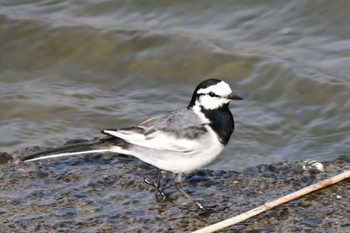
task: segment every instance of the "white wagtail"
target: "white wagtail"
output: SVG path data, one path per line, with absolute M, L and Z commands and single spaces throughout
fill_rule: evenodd
M 226 82 L 216 79 L 209 79 L 200 83 L 195 89 L 191 100 L 187 108 L 182 109 L 154 117 L 147 120 L 138 125 L 130 127 L 118 129 L 107 129 L 102 131 L 107 137 L 88 142 L 69 145 L 44 151 L 24 157 L 22 161 L 31 161 L 75 155 L 110 152 L 135 156 L 141 160 L 158 168 L 159 170 L 156 183 L 152 183 L 145 179 L 145 182 L 152 185 L 156 188 L 156 197 L 158 193 L 162 199 L 167 198 L 160 187 L 161 171 L 169 171 L 176 174 L 175 181 L 175 185 L 182 194 L 196 203 L 199 208 L 205 210 L 204 206 L 197 201 L 193 200 L 190 195 L 183 190 L 181 182 L 181 177 L 183 173 L 189 172 L 202 167 L 213 161 L 222 151 L 229 140 L 231 135 L 234 130 L 234 120 L 229 108 L 229 104 L 231 100 L 241 100 L 242 98 L 233 94 L 230 87 Z

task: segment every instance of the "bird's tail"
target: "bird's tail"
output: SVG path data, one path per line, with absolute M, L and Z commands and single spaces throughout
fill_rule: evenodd
M 124 141 L 118 138 L 114 137 L 110 137 L 91 141 L 83 142 L 68 144 L 63 146 L 50 149 L 42 151 L 22 157 L 20 160 L 24 162 L 28 162 L 46 159 L 53 158 L 68 156 L 83 155 L 83 154 L 100 153 L 111 152 L 111 146 L 121 145 L 125 143 Z

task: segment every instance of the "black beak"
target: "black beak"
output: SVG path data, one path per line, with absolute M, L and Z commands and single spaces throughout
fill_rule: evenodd
M 237 95 L 231 94 L 228 96 L 229 99 L 234 100 L 243 100 L 243 98 Z

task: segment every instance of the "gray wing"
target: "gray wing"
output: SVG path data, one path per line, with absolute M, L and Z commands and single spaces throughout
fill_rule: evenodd
M 147 120 L 136 126 L 117 130 L 104 130 L 103 133 L 120 138 L 132 144 L 155 149 L 187 152 L 198 148 L 201 144 L 201 139 L 207 132 L 207 128 L 208 126 L 200 121 L 196 114 L 189 110 L 185 109 L 176 111 L 166 115 L 161 115 Z

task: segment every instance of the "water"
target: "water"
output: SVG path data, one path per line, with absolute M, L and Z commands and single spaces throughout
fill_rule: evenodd
M 138 123 L 151 116 L 186 106 L 196 85 L 205 78 L 220 78 L 230 83 L 235 92 L 245 97 L 244 101 L 232 103 L 231 108 L 236 120 L 236 131 L 221 158 L 209 168 L 237 170 L 258 164 L 277 161 L 306 159 L 329 160 L 340 154 L 349 153 L 350 135 L 350 32 L 348 24 L 350 20 L 350 4 L 346 1 L 227 1 L 213 2 L 193 1 L 189 2 L 135 1 L 29 1 L 2 0 L 0 7 L 0 150 L 10 152 L 34 145 L 50 146 L 59 145 L 70 139 L 96 137 L 101 129 L 123 127 Z

